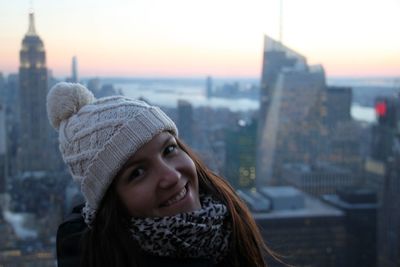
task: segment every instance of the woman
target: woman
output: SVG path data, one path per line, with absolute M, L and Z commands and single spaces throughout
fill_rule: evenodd
M 178 139 L 178 131 L 172 120 L 158 108 L 145 103 L 120 96 L 111 97 L 95 100 L 91 92 L 79 84 L 59 83 L 50 90 L 47 99 L 47 109 L 50 122 L 59 132 L 60 150 L 74 180 L 79 183 L 86 202 L 81 213 L 88 227 L 75 226 L 74 230 L 68 232 L 72 239 L 57 237 L 59 266 L 67 266 L 64 255 L 79 257 L 81 266 L 266 266 L 265 257 L 276 257 L 265 245 L 258 229 L 248 209 L 225 180 L 207 169 L 188 147 Z

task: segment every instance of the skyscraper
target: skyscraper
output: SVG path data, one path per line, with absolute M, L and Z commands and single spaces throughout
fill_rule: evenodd
M 226 131 L 226 138 L 225 175 L 235 189 L 249 189 L 254 188 L 255 184 L 256 172 L 256 133 L 257 125 L 256 121 L 248 121 L 240 119 L 238 123 L 237 127 L 233 129 L 229 128 Z
M 327 134 L 321 118 L 327 114 L 323 103 L 326 96 L 325 74 L 322 66 L 309 66 L 305 57 L 286 47 L 281 43 L 266 36 L 265 41 L 260 98 L 259 127 L 258 131 L 257 186 L 264 186 L 268 184 L 279 184 L 279 178 L 281 170 L 283 164 L 297 162 L 309 164 L 316 160 L 324 147 L 322 135 Z
M 67 77 L 66 82 L 78 83 L 78 74 L 77 57 L 75 56 L 72 57 L 71 72 L 71 77 Z
M 324 194 L 333 194 L 340 188 L 354 187 L 360 184 L 359 176 L 347 169 L 329 162 L 318 162 L 312 165 L 299 163 L 295 164 L 291 164 L 287 163 L 283 165 L 281 178 L 283 183 L 297 188 L 314 196 L 320 196 Z
M 328 132 L 328 141 L 329 145 L 324 160 L 337 165 L 351 170 L 355 173 L 359 173 L 362 165 L 362 143 L 368 143 L 364 135 L 365 131 L 361 124 L 351 118 L 352 92 L 352 88 L 348 87 L 327 87 L 326 108 L 326 115 L 324 123 L 326 125 Z
M 48 163 L 49 156 L 46 152 L 48 148 L 49 127 L 46 111 L 46 96 L 48 88 L 47 81 L 47 74 L 45 50 L 42 40 L 36 33 L 34 21 L 34 13 L 29 13 L 29 28 L 23 39 L 20 54 L 19 83 L 20 123 L 20 131 L 18 153 L 18 171 L 20 174 L 28 171 L 42 171 L 46 170 L 50 167 Z
M 327 88 L 327 108 L 330 112 L 327 115 L 327 123 L 330 128 L 333 128 L 338 123 L 351 120 L 351 113 L 352 93 L 352 89 L 348 87 L 331 87 L 333 86 Z
M 6 168 L 7 170 L 7 176 L 15 176 L 18 170 L 17 171 L 18 159 L 17 161 L 18 138 L 20 119 L 19 104 L 19 74 L 11 74 L 7 76 L 6 86 L 5 99 L 4 103 L 5 107 L 5 118 L 7 147 L 6 150 L 7 153 L 6 158 L 7 164 Z
M 333 194 L 324 195 L 323 198 L 326 202 L 336 207 L 344 212 L 345 216 L 344 220 L 346 231 L 346 247 L 345 251 L 347 260 L 346 261 L 346 266 L 351 267 L 363 266 L 364 267 L 373 267 L 377 266 L 376 261 L 376 228 L 377 224 L 376 215 L 378 205 L 376 193 L 372 190 L 360 187 L 353 187 L 355 188 L 342 189 Z
M 385 175 L 381 203 L 378 213 L 378 267 L 391 267 L 400 266 L 400 214 L 399 212 L 400 200 L 400 141 L 396 136 L 393 149 L 395 154 L 388 161 L 386 165 L 387 171 Z
M 345 250 L 346 246 L 346 236 L 344 220 L 344 213 L 337 208 L 322 202 L 318 199 L 292 187 L 284 186 L 272 187 L 259 188 L 256 192 L 271 203 L 269 211 L 255 211 L 253 205 L 245 199 L 244 200 L 249 206 L 258 225 L 260 226 L 263 237 L 271 249 L 280 255 L 283 261 L 290 265 L 285 265 L 274 262 L 268 262 L 269 266 L 275 267 L 290 266 L 308 266 L 312 267 L 321 266 L 328 267 L 345 266 L 346 258 Z M 263 202 L 261 198 L 254 201 L 257 206 Z M 248 197 L 254 198 L 252 194 L 247 194 Z
M 73 56 L 72 61 L 72 82 L 77 83 L 78 81 L 78 68 L 77 57 L 75 56 Z
M 188 144 L 188 145 L 192 145 L 193 141 L 193 129 L 194 125 L 193 118 L 193 109 L 192 104 L 185 100 L 178 100 L 178 119 L 177 124 L 180 130 L 180 135 L 184 142 Z
M 5 96 L 5 82 L 2 72 L 0 72 L 0 102 L 4 102 Z
M 378 212 L 378 267 L 391 267 L 400 266 L 400 214 L 399 210 L 400 202 L 400 126 L 400 106 L 399 104 L 400 96 L 379 100 L 386 105 L 377 109 L 379 123 L 376 127 L 374 136 L 377 140 L 376 144 L 384 144 L 384 146 L 373 146 L 373 152 L 376 158 L 382 160 L 385 164 L 385 172 L 381 195 L 380 206 Z
M 269 106 L 279 74 L 283 69 L 292 68 L 296 66 L 299 68 L 302 66 L 306 65 L 306 61 L 305 57 L 297 53 L 286 47 L 281 43 L 265 35 L 264 42 L 263 63 L 261 80 L 260 101 L 260 122 L 264 123 L 267 115 L 267 111 Z M 261 124 L 259 129 L 263 128 Z
M 6 170 L 6 138 L 5 117 L 4 93 L 4 82 L 3 77 L 1 72 L 0 74 L 0 194 L 5 192 L 6 176 L 5 178 Z
M 206 94 L 207 98 L 211 98 L 213 94 L 213 84 L 212 77 L 210 76 L 208 76 L 206 80 Z

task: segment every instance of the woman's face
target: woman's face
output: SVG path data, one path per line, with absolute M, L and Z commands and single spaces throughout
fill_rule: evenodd
M 171 216 L 180 213 L 193 211 L 201 208 L 199 197 L 199 190 L 198 179 L 195 165 L 191 158 L 182 150 L 179 148 L 173 135 L 167 132 L 163 132 L 156 136 L 149 142 L 142 146 L 128 161 L 125 166 L 116 179 L 116 192 L 132 217 L 156 217 Z

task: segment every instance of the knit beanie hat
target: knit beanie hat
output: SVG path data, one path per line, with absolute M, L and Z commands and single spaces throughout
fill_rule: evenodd
M 88 89 L 79 84 L 61 82 L 52 87 L 47 96 L 47 113 L 51 124 L 59 133 L 59 147 L 64 161 L 67 165 L 73 178 L 80 186 L 86 202 L 83 212 L 86 224 L 91 224 L 104 194 L 118 172 L 127 160 L 142 146 L 158 134 L 167 130 L 177 137 L 178 131 L 173 121 L 162 111 L 158 107 L 152 106 L 144 102 L 127 98 L 122 96 L 115 96 L 96 99 Z

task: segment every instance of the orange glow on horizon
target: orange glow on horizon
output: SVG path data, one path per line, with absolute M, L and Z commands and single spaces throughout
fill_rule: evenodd
M 140 0 L 119 2 L 102 0 L 86 1 L 68 0 L 70 1 L 35 1 L 35 27 L 39 36 L 43 40 L 46 53 L 46 64 L 55 77 L 71 75 L 71 58 L 77 55 L 79 75 L 148 76 L 202 76 L 206 74 L 214 76 L 242 76 L 261 77 L 263 51 L 263 35 L 266 34 L 276 39 L 279 34 L 279 1 L 269 1 L 255 0 L 250 2 L 221 0 L 217 1 L 186 2 L 179 0 L 157 1 L 157 9 L 154 1 Z M 333 75 L 390 76 L 400 75 L 400 35 L 396 34 L 399 21 L 400 4 L 397 0 L 348 1 L 344 0 L 305 0 L 303 1 L 284 1 L 283 40 L 286 46 L 305 56 L 310 64 L 321 64 L 326 71 L 327 76 Z M 0 39 L 0 73 L 17 73 L 19 65 L 19 51 L 22 40 L 28 29 L 28 2 L 24 1 L 4 1 L 0 9 L 3 13 L 0 29 L 1 34 Z

